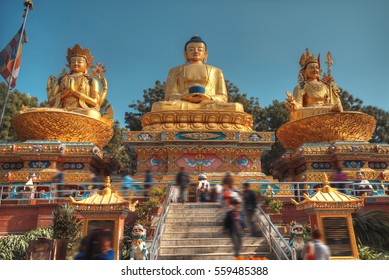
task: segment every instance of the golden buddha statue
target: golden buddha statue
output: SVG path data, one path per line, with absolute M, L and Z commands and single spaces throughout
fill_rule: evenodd
M 331 72 L 332 58 L 329 51 L 326 58 L 326 63 L 328 66 L 328 71 L 321 79 L 320 56 L 316 57 L 307 50 L 300 58 L 299 85 L 295 87 L 293 95 L 287 91 L 287 97 L 284 106 L 291 111 L 290 116 L 290 121 L 279 128 L 276 133 L 278 139 L 285 148 L 292 151 L 305 143 L 325 143 L 337 141 L 369 141 L 374 131 L 376 123 L 374 117 L 360 112 L 348 111 L 344 112 L 339 95 L 340 90 L 334 82 Z
M 293 96 L 288 90 L 286 100 L 287 102 L 283 104 L 287 109 L 291 111 L 290 116 L 290 121 L 295 120 L 314 115 L 332 112 L 342 112 L 343 110 L 339 95 L 340 90 L 334 82 L 334 80 L 330 74 L 324 75 L 322 79 L 320 79 L 321 72 L 320 63 L 320 59 L 316 57 L 307 49 L 300 59 L 300 63 L 301 69 L 299 73 L 299 85 L 294 88 Z M 326 57 L 331 60 L 330 52 Z M 326 62 L 328 63 L 332 64 L 332 62 L 328 61 Z
M 228 97 L 224 77 L 222 71 L 218 68 L 211 66 L 206 63 L 208 55 L 206 44 L 199 36 L 195 35 L 185 44 L 184 51 L 184 56 L 187 63 L 173 68 L 169 72 L 166 84 L 165 97 L 165 101 L 155 102 L 152 107 L 151 112 L 173 110 L 194 110 L 198 109 L 213 110 L 238 111 L 244 112 L 242 104 L 238 103 L 228 103 Z
M 53 76 L 50 76 L 47 83 L 48 107 L 55 108 L 61 108 L 65 110 L 90 116 L 97 119 L 102 118 L 99 110 L 105 99 L 108 89 L 107 81 L 103 75 L 105 69 L 99 64 L 93 67 L 92 75 L 88 75 L 88 71 L 92 65 L 94 58 L 90 53 L 88 48 L 83 49 L 80 45 L 76 44 L 72 49 L 68 48 L 67 60 L 69 64 L 67 65 L 70 69 L 70 73 L 66 73 L 65 70 L 61 73 L 58 79 Z M 98 80 L 95 78 L 98 78 L 102 85 L 102 90 L 100 93 L 100 86 Z
M 113 135 L 113 110 L 111 106 L 106 110 L 106 114 L 102 116 L 99 110 L 106 97 L 108 89 L 107 82 L 103 74 L 105 70 L 104 66 L 100 63 L 96 65 L 92 66 L 93 58 L 90 54 L 89 49 L 80 47 L 77 43 L 72 49 L 68 49 L 67 61 L 69 62 L 70 74 L 63 70 L 58 79 L 53 76 L 50 76 L 47 83 L 48 104 L 46 108 L 33 108 L 23 107 L 19 114 L 14 117 L 12 121 L 13 127 L 16 133 L 21 140 L 58 140 L 64 142 L 90 142 L 100 147 L 104 147 L 109 142 Z M 102 91 L 100 91 L 100 82 L 102 86 Z M 87 73 L 91 68 L 91 74 Z

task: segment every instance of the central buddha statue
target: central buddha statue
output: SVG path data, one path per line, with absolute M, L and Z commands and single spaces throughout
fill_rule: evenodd
M 184 53 L 186 64 L 172 68 L 169 72 L 166 84 L 165 95 L 165 101 L 155 102 L 152 106 L 152 112 L 172 110 L 198 110 L 196 109 L 233 111 L 244 112 L 243 105 L 239 103 L 228 103 L 228 98 L 227 91 L 223 74 L 220 69 L 206 63 L 208 55 L 206 43 L 199 36 L 195 35 L 185 44 Z

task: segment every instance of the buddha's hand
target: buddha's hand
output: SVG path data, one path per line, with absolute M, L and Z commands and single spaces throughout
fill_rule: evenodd
M 292 94 L 288 91 L 286 92 L 287 98 L 285 98 L 286 102 L 284 103 L 284 107 L 291 111 L 294 111 L 296 108 L 295 100 Z
M 182 94 L 178 93 L 172 93 L 169 98 L 169 100 L 173 101 L 174 100 L 181 100 L 182 98 Z

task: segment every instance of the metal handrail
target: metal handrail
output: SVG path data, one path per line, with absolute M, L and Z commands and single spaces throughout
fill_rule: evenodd
M 0 206 L 3 201 L 15 201 L 26 204 L 30 201 L 34 200 L 37 201 L 45 201 L 48 203 L 54 203 L 62 200 L 64 201 L 70 199 L 66 196 L 71 196 L 76 200 L 84 199 L 88 196 L 82 196 L 78 193 L 84 192 L 90 195 L 94 194 L 97 191 L 104 188 L 104 183 L 78 182 L 68 182 L 64 183 L 50 183 L 34 184 L 34 192 L 30 187 L 23 184 L 4 185 L 0 186 Z M 131 185 L 140 187 L 137 189 L 131 189 L 124 191 L 122 191 L 121 185 L 126 185 L 126 182 L 112 182 L 111 185 L 120 186 L 118 190 L 124 199 L 151 198 L 151 195 L 145 195 L 146 192 L 150 192 L 154 185 L 166 185 L 166 183 L 157 183 L 159 182 L 148 183 L 153 186 L 148 190 L 139 188 L 144 186 L 144 182 L 140 181 L 133 181 Z M 72 186 L 72 189 L 60 190 L 58 189 L 57 185 Z M 11 190 L 19 188 L 25 190 L 16 192 Z M 39 191 L 35 191 L 39 188 L 43 188 L 46 192 Z M 89 185 L 94 189 L 88 189 Z M 36 194 L 32 197 L 33 192 Z M 93 188 L 95 186 L 100 188 Z
M 149 259 L 152 260 L 157 260 L 160 250 L 160 243 L 162 235 L 164 231 L 166 218 L 169 211 L 170 205 L 170 203 L 172 199 L 173 193 L 172 182 L 169 182 L 167 191 L 167 195 L 163 206 L 162 212 L 159 218 L 152 243 L 149 250 Z
M 289 259 L 296 260 L 297 258 L 296 254 L 296 250 L 292 247 L 289 244 L 275 226 L 272 222 L 268 215 L 264 212 L 262 208 L 257 207 L 256 217 L 259 221 L 262 226 L 262 231 L 267 240 L 271 250 L 270 253 L 273 252 L 275 253 L 278 259 L 282 259 L 289 260 Z M 261 218 L 264 217 L 266 221 L 266 224 Z
M 36 195 L 35 200 L 46 200 L 49 204 L 65 198 L 57 195 L 59 193 L 64 193 L 73 196 L 77 199 L 80 198 L 76 195 L 78 191 L 93 192 L 86 187 L 91 186 L 100 186 L 104 187 L 104 183 L 80 182 L 68 182 L 64 183 L 43 183 L 34 186 L 48 188 L 45 198 L 41 198 Z M 339 181 L 332 181 L 328 183 L 335 188 L 337 184 L 344 184 L 345 186 L 341 191 L 354 196 L 361 196 L 362 193 L 366 192 L 370 196 L 378 196 L 387 195 L 389 187 L 389 183 L 375 182 L 370 182 L 367 184 L 349 181 L 337 182 Z M 274 182 L 250 181 L 250 184 L 261 185 L 271 185 L 275 191 L 274 185 L 281 187 L 287 185 L 289 189 L 289 194 L 273 194 L 274 197 L 289 197 L 301 201 L 304 197 L 304 193 L 311 195 L 315 192 L 315 189 L 307 189 L 303 186 L 310 185 L 321 185 L 323 182 Z M 16 184 L 12 185 L 4 183 L 0 188 L 0 205 L 3 200 L 31 200 L 28 198 L 24 198 L 12 197 L 12 194 L 17 194 L 21 195 L 23 193 L 17 192 L 11 192 L 10 189 L 19 187 L 24 188 L 26 184 Z M 136 189 L 128 190 L 127 193 L 131 193 L 131 195 L 123 193 L 123 197 L 139 198 L 144 196 L 143 181 L 134 181 L 130 184 L 138 188 Z M 57 188 L 58 185 L 69 185 L 82 187 L 82 189 L 64 190 L 62 191 Z M 358 188 L 361 185 L 370 185 L 374 187 L 373 194 L 371 191 Z M 118 186 L 129 184 L 125 182 L 113 182 L 110 184 Z M 160 185 L 165 183 L 152 182 L 151 185 Z M 211 184 L 217 184 L 217 181 L 211 181 Z M 30 194 L 32 193 L 27 191 L 23 194 Z M 262 189 L 261 193 L 266 194 Z

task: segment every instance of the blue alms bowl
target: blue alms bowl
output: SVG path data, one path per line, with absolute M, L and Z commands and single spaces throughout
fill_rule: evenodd
M 189 88 L 189 93 L 192 94 L 204 94 L 205 92 L 205 88 L 200 85 L 195 85 Z

